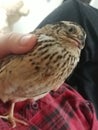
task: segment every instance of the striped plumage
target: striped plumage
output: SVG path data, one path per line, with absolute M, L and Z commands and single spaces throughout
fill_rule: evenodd
M 81 48 L 82 50 L 84 46 L 85 36 L 86 36 L 85 32 L 81 26 L 75 23 L 67 21 L 62 21 L 52 25 L 47 25 L 44 27 L 40 29 L 35 30 L 33 33 L 37 36 L 38 40 L 37 44 L 35 46 L 29 53 L 21 55 L 11 55 L 3 59 L 0 64 L 0 99 L 5 102 L 9 100 L 16 99 L 14 100 L 18 101 L 21 99 L 28 98 L 33 98 L 37 96 L 48 92 L 53 89 L 57 89 L 72 72 L 76 66 L 80 58 Z

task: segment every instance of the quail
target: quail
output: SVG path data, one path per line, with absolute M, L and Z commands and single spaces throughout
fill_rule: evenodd
M 14 111 L 15 103 L 21 101 L 28 99 L 35 99 L 39 96 L 47 93 L 51 91 L 52 90 L 56 90 L 69 76 L 72 73 L 80 59 L 81 51 L 84 47 L 85 45 L 86 33 L 82 27 L 78 24 L 74 22 L 70 21 L 60 21 L 54 24 L 48 24 L 41 28 L 35 30 L 32 34 L 35 34 L 37 38 L 37 42 L 33 49 L 27 53 L 19 55 L 12 55 L 14 54 L 9 55 L 1 60 L 0 61 L 0 99 L 4 102 L 6 102 L 10 100 L 12 101 L 11 107 L 9 112 L 8 115 L 1 115 L 0 118 L 7 119 L 12 125 L 14 127 L 16 126 L 16 122 L 22 124 L 27 125 L 27 123 L 18 119 L 14 116 Z

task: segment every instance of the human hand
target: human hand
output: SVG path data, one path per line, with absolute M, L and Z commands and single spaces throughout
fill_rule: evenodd
M 21 54 L 27 52 L 31 49 L 32 49 L 32 48 L 36 43 L 37 39 L 35 35 L 31 34 L 23 35 L 24 34 L 12 33 L 8 33 L 10 34 L 1 35 L 0 38 L 0 58 L 2 58 L 7 55 L 12 53 L 15 54 Z

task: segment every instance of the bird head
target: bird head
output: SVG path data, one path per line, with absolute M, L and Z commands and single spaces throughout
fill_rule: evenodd
M 61 22 L 65 27 L 66 25 L 65 32 L 68 38 L 72 38 L 71 39 L 76 41 L 78 43 L 76 45 L 81 49 L 83 49 L 85 45 L 86 35 L 86 33 L 82 27 L 83 26 L 81 26 L 78 24 L 74 22 L 61 21 L 63 22 Z
M 81 51 L 84 47 L 85 46 L 86 34 L 85 30 L 81 27 L 83 26 L 81 26 L 75 22 L 67 21 L 62 21 L 58 22 L 59 23 L 53 25 L 53 30 L 56 32 L 53 34 L 56 34 L 57 39 L 62 42 L 59 43 L 62 44 L 63 47 L 70 52 L 74 54 L 74 53 L 78 52 L 80 54 Z

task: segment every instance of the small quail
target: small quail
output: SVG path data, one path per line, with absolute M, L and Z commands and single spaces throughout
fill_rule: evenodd
M 74 22 L 66 21 L 61 21 L 55 24 L 49 24 L 39 29 L 37 29 L 33 32 L 37 37 L 37 42 L 34 48 L 29 52 L 25 54 L 17 55 L 10 55 L 4 58 L 0 61 L 0 99 L 4 102 L 11 100 L 12 102 L 11 108 L 9 114 L 5 116 L 1 115 L 0 118 L 3 118 L 9 120 L 12 124 L 14 128 L 16 126 L 16 122 L 26 125 L 27 123 L 18 119 L 17 120 L 14 116 L 14 111 L 15 103 L 26 99 L 34 99 L 38 96 L 45 94 L 52 90 L 56 90 L 68 77 L 72 72 L 76 66 L 79 61 L 81 52 L 85 45 L 86 34 L 84 30 L 81 26 Z

